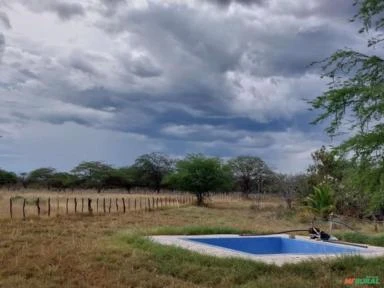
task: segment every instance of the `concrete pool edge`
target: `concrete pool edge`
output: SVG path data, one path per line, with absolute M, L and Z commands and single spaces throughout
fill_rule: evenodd
M 347 256 L 356 255 L 361 256 L 365 258 L 382 257 L 384 256 L 384 247 L 380 247 L 368 245 L 368 248 L 362 248 L 361 253 L 347 254 L 340 255 L 332 254 L 319 254 L 315 255 L 311 254 L 279 254 L 257 255 L 212 245 L 197 242 L 186 239 L 187 238 L 235 238 L 256 237 L 254 236 L 245 236 L 230 234 L 215 234 L 213 235 L 177 235 L 167 236 L 169 235 L 148 236 L 148 238 L 157 243 L 164 245 L 169 245 L 185 249 L 202 254 L 219 257 L 233 257 L 263 262 L 269 264 L 274 264 L 280 266 L 289 263 L 296 263 L 307 260 L 316 259 L 329 260 Z M 315 240 L 311 240 L 303 236 L 296 236 L 296 239 L 313 242 Z M 279 237 L 289 238 L 289 234 L 281 234 L 272 236 Z M 328 242 L 324 242 L 328 245 L 343 245 Z M 271 235 L 260 235 L 259 237 L 271 237 Z M 342 246 L 349 247 L 348 245 L 344 245 Z

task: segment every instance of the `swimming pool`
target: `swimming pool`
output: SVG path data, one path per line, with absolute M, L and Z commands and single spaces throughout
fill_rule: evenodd
M 367 246 L 367 248 L 356 247 L 351 245 L 345 245 L 308 239 L 308 237 L 296 236 L 294 240 L 285 234 L 278 235 L 249 236 L 233 235 L 210 235 L 188 236 L 183 235 L 169 236 L 150 236 L 150 239 L 161 244 L 175 246 L 203 254 L 221 257 L 235 257 L 264 262 L 271 264 L 282 265 L 286 263 L 295 263 L 311 259 L 320 259 L 324 260 L 344 256 L 358 255 L 364 257 L 384 257 L 384 247 Z
M 239 251 L 258 255 L 273 254 L 334 254 L 357 253 L 367 248 L 354 248 L 346 246 L 347 245 L 332 244 L 320 241 L 309 241 L 276 236 L 272 237 L 246 237 L 224 238 L 184 238 L 184 239 L 201 243 L 207 244 Z

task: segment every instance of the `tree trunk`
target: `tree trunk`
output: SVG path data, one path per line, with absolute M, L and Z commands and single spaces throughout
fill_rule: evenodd
M 199 206 L 203 206 L 204 202 L 203 192 L 202 194 L 202 192 L 198 192 L 197 194 L 196 192 L 197 201 L 197 205 Z

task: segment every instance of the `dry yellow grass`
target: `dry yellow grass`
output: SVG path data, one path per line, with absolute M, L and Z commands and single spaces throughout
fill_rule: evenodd
M 6 218 L 0 220 L 0 287 L 176 287 L 231 287 L 230 282 L 226 282 L 224 275 L 220 285 L 204 283 L 171 273 L 162 272 L 149 252 L 137 249 L 128 245 L 121 247 L 114 242 L 116 234 L 124 231 L 129 233 L 150 231 L 159 227 L 181 227 L 195 225 L 209 227 L 230 227 L 247 230 L 252 230 L 269 232 L 301 227 L 306 228 L 307 224 L 299 223 L 292 213 L 285 210 L 280 198 L 269 198 L 264 200 L 260 209 L 251 208 L 256 203 L 237 199 L 214 198 L 210 203 L 208 208 L 186 206 L 179 208 L 161 209 L 150 212 L 130 212 L 125 214 L 100 216 L 74 215 L 53 217 L 29 218 L 25 221 L 18 219 L 11 220 Z M 5 210 L 7 210 L 7 200 L 11 194 L 2 194 L 1 204 L 5 203 Z M 276 273 L 276 279 L 270 283 L 278 284 L 282 281 Z M 298 283 L 293 279 L 286 279 L 287 283 L 292 283 L 292 287 Z M 245 287 L 264 287 L 251 284 Z M 363 229 L 371 230 L 368 226 Z M 0 210 L 4 210 L 2 205 Z

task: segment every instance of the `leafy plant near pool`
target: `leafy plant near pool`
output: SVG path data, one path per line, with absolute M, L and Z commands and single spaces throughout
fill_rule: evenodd
M 319 185 L 321 186 L 314 187 L 314 190 L 312 194 L 308 196 L 305 200 L 305 206 L 310 210 L 316 214 L 326 219 L 330 212 L 334 211 L 334 197 L 333 192 L 329 186 L 327 185 Z

